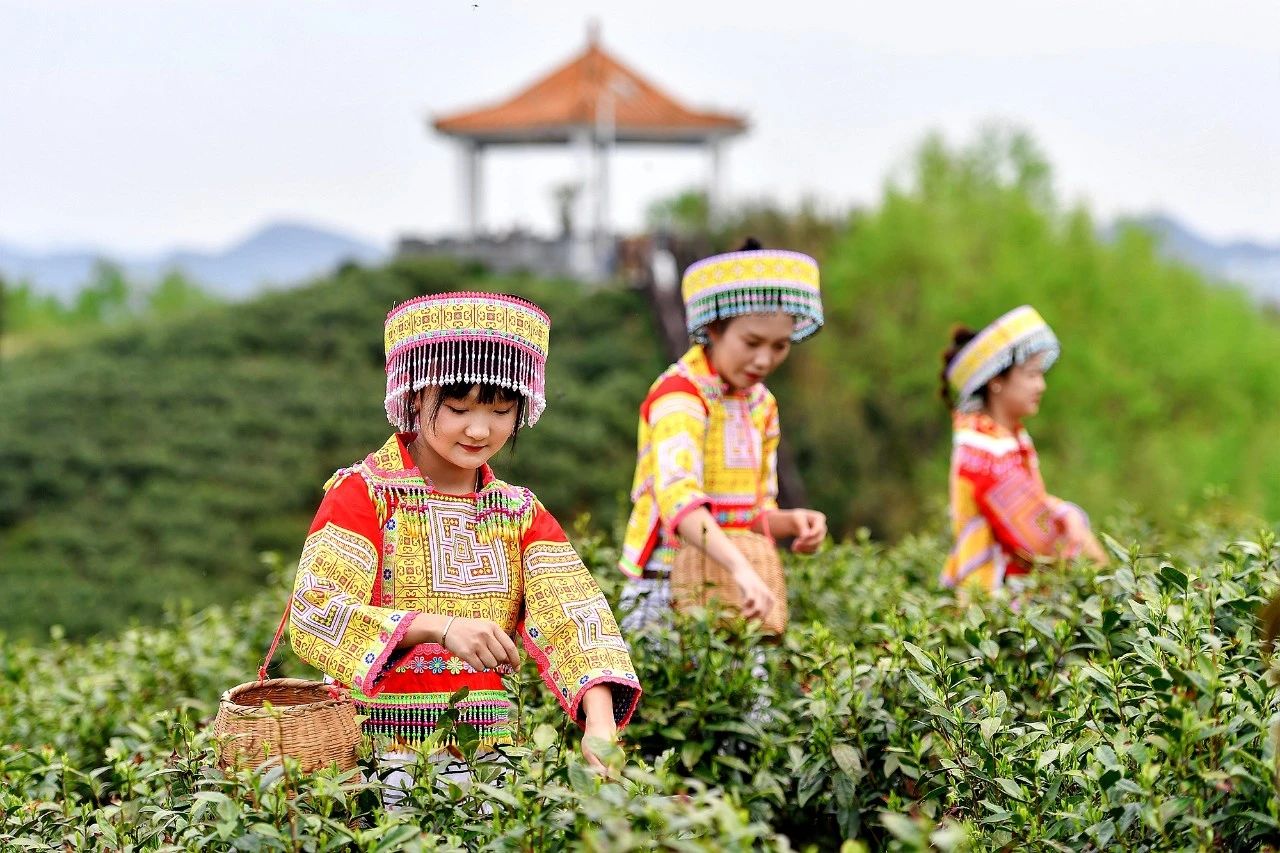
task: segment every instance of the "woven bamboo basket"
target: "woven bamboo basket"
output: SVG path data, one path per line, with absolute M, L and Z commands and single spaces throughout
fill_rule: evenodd
M 228 739 L 219 746 L 219 766 L 223 768 L 258 767 L 286 756 L 297 760 L 305 773 L 335 764 L 342 770 L 352 769 L 357 763 L 356 749 L 360 736 L 353 703 L 347 695 L 324 683 L 293 678 L 278 678 L 241 684 L 223 692 L 213 727 L 214 734 Z M 267 701 L 272 706 L 270 711 L 263 706 Z
M 714 598 L 727 609 L 740 612 L 742 601 L 741 592 L 729 569 L 708 555 L 703 549 L 686 545 L 677 551 L 670 579 L 673 606 L 682 613 L 693 607 L 705 606 Z M 730 539 L 756 571 L 775 597 L 774 606 L 761 621 L 763 633 L 774 636 L 784 633 L 789 620 L 785 576 L 775 542 L 770 537 L 752 532 L 730 532 Z

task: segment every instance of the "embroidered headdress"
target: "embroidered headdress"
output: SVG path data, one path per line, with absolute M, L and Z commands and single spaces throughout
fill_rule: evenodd
M 969 412 L 981 410 L 983 403 L 980 391 L 991 380 L 1012 366 L 1022 363 L 1043 352 L 1043 366 L 1046 371 L 1060 355 L 1060 345 L 1052 330 L 1032 306 L 1022 306 L 1005 314 L 987 326 L 959 350 L 946 369 L 946 377 L 952 391 L 957 412 Z
M 752 313 L 784 312 L 795 318 L 795 325 L 791 340 L 800 341 L 819 331 L 824 321 L 819 285 L 819 268 L 814 258 L 801 253 L 776 250 L 749 250 L 711 256 L 690 266 L 684 274 L 682 288 L 688 332 L 693 339 L 701 343 L 707 343 L 707 327 L 714 321 Z
M 548 316 L 533 303 L 510 296 L 470 292 L 454 292 L 419 297 L 402 303 L 388 314 L 385 327 L 387 386 L 385 406 L 390 423 L 403 433 L 417 428 L 410 403 L 412 395 L 424 387 L 460 383 L 484 383 L 509 388 L 527 399 L 525 424 L 534 425 L 545 408 L 545 366 L 548 348 L 550 323 Z

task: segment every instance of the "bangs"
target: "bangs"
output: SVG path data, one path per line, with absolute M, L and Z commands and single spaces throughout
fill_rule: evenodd
M 472 383 L 458 382 L 441 386 L 438 397 L 442 400 L 465 400 L 478 388 L 477 402 L 484 405 L 491 405 L 495 403 L 519 403 L 523 401 L 523 395 L 517 391 L 503 386 L 489 383 Z

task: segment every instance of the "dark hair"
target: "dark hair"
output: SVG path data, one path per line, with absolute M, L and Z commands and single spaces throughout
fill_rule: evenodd
M 764 248 L 760 242 L 754 237 L 749 236 L 745 238 L 743 243 L 737 251 L 749 251 L 760 250 Z
M 947 372 L 960 350 L 977 336 L 978 332 L 963 325 L 956 325 L 952 331 L 952 338 L 950 346 L 942 353 L 943 366 L 940 375 L 940 397 L 950 408 L 954 408 L 956 401 L 950 384 L 947 378 Z M 978 392 L 985 405 L 987 399 L 988 389 L 985 384 Z M 1006 376 L 1011 368 L 1007 368 L 998 374 L 996 378 Z

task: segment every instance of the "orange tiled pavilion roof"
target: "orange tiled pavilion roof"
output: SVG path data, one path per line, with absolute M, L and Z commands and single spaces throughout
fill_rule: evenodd
M 614 139 L 619 142 L 676 143 L 698 143 L 742 133 L 748 125 L 743 115 L 695 110 L 687 107 L 603 50 L 593 34 L 584 52 L 505 101 L 492 106 L 435 117 L 433 125 L 441 134 L 470 139 L 485 144 L 568 143 L 582 128 L 595 129 L 601 110 L 608 111 L 612 99 Z

